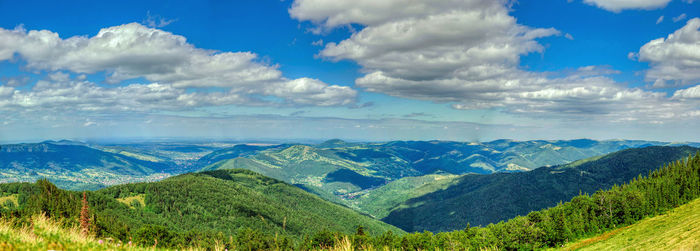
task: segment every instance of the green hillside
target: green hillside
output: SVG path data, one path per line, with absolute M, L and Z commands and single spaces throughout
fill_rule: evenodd
M 332 151 L 303 145 L 295 145 L 284 148 L 270 148 L 247 157 L 239 157 L 218 162 L 202 169 L 202 171 L 213 170 L 222 170 L 238 168 L 251 170 L 262 174 L 266 176 L 282 180 L 291 184 L 303 185 L 309 191 L 315 193 L 327 200 L 347 204 L 344 200 L 337 198 L 366 189 L 382 185 L 386 182 L 385 178 L 374 175 L 372 170 L 366 168 L 368 164 L 341 158 Z
M 447 174 L 432 174 L 423 176 L 402 178 L 386 185 L 357 196 L 353 198 L 348 198 L 349 203 L 360 211 L 365 212 L 377 218 L 384 218 L 393 210 L 403 202 L 409 199 L 418 197 L 438 190 L 447 188 L 448 186 L 453 185 L 460 176 Z
M 485 225 L 556 205 L 559 201 L 566 201 L 582 193 L 592 193 L 601 189 L 608 189 L 614 185 L 627 182 L 640 175 L 645 175 L 665 163 L 677 160 L 699 149 L 685 146 L 681 147 L 650 147 L 635 149 L 629 149 L 568 165 L 540 168 L 527 172 L 484 175 L 466 175 L 458 179 L 453 185 L 441 190 L 408 200 L 382 220 L 410 232 L 427 230 L 432 231 L 446 231 L 465 228 L 468 223 L 472 225 Z
M 187 174 L 169 178 L 158 182 L 120 185 L 88 193 L 89 202 L 93 215 L 93 232 L 98 236 L 126 240 L 132 238 L 140 244 L 151 246 L 155 237 L 161 245 L 172 247 L 184 247 L 193 243 L 211 247 L 213 240 L 225 241 L 230 235 L 234 241 L 243 242 L 239 238 L 259 238 L 263 246 L 299 243 L 304 237 L 323 231 L 353 233 L 359 225 L 369 233 L 378 234 L 388 231 L 403 233 L 399 229 L 339 205 L 325 201 L 294 186 L 247 170 L 235 169 Z M 80 204 L 80 193 L 58 189 L 47 181 L 40 181 L 35 184 L 0 184 L 0 191 L 3 197 L 18 194 L 19 205 L 4 206 L 0 211 L 3 217 L 26 218 L 43 212 L 68 224 L 77 221 Z
M 700 199 L 697 199 L 687 204 L 671 210 L 665 214 L 642 220 L 629 226 L 613 230 L 594 237 L 585 239 L 565 245 L 562 249 L 567 250 L 680 250 L 700 250 Z

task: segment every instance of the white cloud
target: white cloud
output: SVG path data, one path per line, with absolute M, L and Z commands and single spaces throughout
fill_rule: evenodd
M 368 26 L 339 43 L 328 43 L 319 55 L 334 60 L 350 59 L 357 62 L 364 67 L 366 71 L 411 80 L 420 80 L 452 76 L 487 65 L 514 65 L 519 63 L 519 55 L 542 51 L 543 47 L 533 39 L 554 35 L 560 33 L 553 29 L 533 29 L 515 24 L 515 18 L 508 15 L 508 10 L 497 1 L 472 1 L 462 6 L 447 8 L 438 13 L 434 8 L 429 11 L 436 11 L 428 16 L 423 15 L 393 20 Z
M 687 18 L 686 12 L 679 15 L 679 16 L 672 18 L 673 23 L 681 21 Z
M 641 47 L 639 53 L 639 61 L 650 62 L 651 68 L 646 73 L 645 77 L 647 81 L 654 82 L 654 87 L 664 87 L 694 84 L 700 81 L 700 30 L 700 18 L 693 18 L 687 22 L 685 26 L 664 38 L 654 39 Z
M 573 36 L 571 34 L 567 33 L 564 35 L 565 38 L 570 40 L 574 40 Z
M 61 39 L 57 33 L 45 30 L 38 31 L 34 30 L 28 32 L 22 29 L 8 30 L 0 30 L 0 41 L 8 41 L 4 47 L 0 42 L 0 51 L 9 51 L 9 57 L 14 52 L 27 61 L 28 68 L 44 70 L 68 70 L 73 72 L 89 74 L 104 71 L 110 73 L 108 81 L 116 83 L 123 80 L 144 77 L 151 81 L 171 83 L 178 86 L 211 86 L 230 87 L 280 79 L 281 73 L 273 66 L 269 66 L 256 62 L 257 55 L 249 52 L 218 52 L 196 48 L 187 42 L 185 37 L 160 30 L 146 27 L 136 22 L 102 29 L 93 37 L 78 36 L 65 39 Z M 9 59 L 6 55 L 0 59 Z
M 559 34 L 555 29 L 535 29 L 516 24 L 516 19 L 508 15 L 508 9 L 499 1 L 482 0 L 464 1 L 362 1 L 339 1 L 301 0 L 295 1 L 290 11 L 291 15 L 300 20 L 309 20 L 327 29 L 355 23 L 367 26 L 349 38 L 338 43 L 327 43 L 320 56 L 333 60 L 353 60 L 362 65 L 367 75 L 357 80 L 358 85 L 373 91 L 389 91 L 400 96 L 415 96 L 408 92 L 415 91 L 417 95 L 433 95 L 429 93 L 421 94 L 419 90 L 402 88 L 394 89 L 396 82 L 424 82 L 428 81 L 445 82 L 458 81 L 457 85 L 469 86 L 467 81 L 477 81 L 513 71 L 519 60 L 520 55 L 542 51 L 543 47 L 533 39 Z
M 268 65 L 261 62 L 256 54 L 249 52 L 221 52 L 197 48 L 193 45 L 188 43 L 185 37 L 161 30 L 147 27 L 137 23 L 132 23 L 101 29 L 94 37 L 78 36 L 63 39 L 56 33 L 47 30 L 35 31 L 27 31 L 20 27 L 13 30 L 0 29 L 0 61 L 11 59 L 16 55 L 26 61 L 26 67 L 34 70 L 65 71 L 81 74 L 91 74 L 104 71 L 108 74 L 106 81 L 110 83 L 117 83 L 128 79 L 143 78 L 149 81 L 162 83 L 175 88 L 198 87 L 220 87 L 229 91 L 218 95 L 232 95 L 236 97 L 250 95 L 269 94 L 268 89 L 272 86 L 280 88 L 289 87 L 285 83 L 297 81 L 284 78 L 275 65 Z M 316 81 L 317 92 L 311 93 L 295 92 L 291 90 L 279 90 L 279 92 L 297 96 L 289 96 L 279 97 L 297 105 L 334 105 L 349 104 L 354 102 L 356 92 L 346 87 L 326 84 L 320 81 Z M 55 72 L 48 77 L 54 81 L 66 81 L 68 74 L 61 72 Z M 296 99 L 303 103 L 293 103 Z
M 14 77 L 0 77 L 0 83 L 1 83 L 6 86 L 12 87 L 16 87 L 23 86 L 29 83 L 30 79 L 28 76 L 16 76 Z
M 343 105 L 351 105 L 355 103 L 356 91 L 348 87 L 342 86 L 329 86 L 317 79 L 303 78 L 291 80 L 292 81 L 281 82 L 271 85 L 266 86 L 262 93 L 266 95 L 270 95 L 283 98 L 289 103 L 294 104 L 313 104 L 322 106 Z
M 681 89 L 674 92 L 673 98 L 676 99 L 700 99 L 700 85 L 695 85 L 697 86 L 686 88 L 688 89 Z
M 368 91 L 383 93 L 398 97 L 449 103 L 456 109 L 496 109 L 507 113 L 535 117 L 565 117 L 569 119 L 584 119 L 598 118 L 609 121 L 658 120 L 676 112 L 694 109 L 691 105 L 671 100 L 663 93 L 627 88 L 606 75 L 620 73 L 607 67 L 587 66 L 559 77 L 552 77 L 545 73 L 528 72 L 519 68 L 520 56 L 534 52 L 543 52 L 544 48 L 534 39 L 560 34 L 558 30 L 532 28 L 517 24 L 502 1 L 408 1 L 366 1 L 296 0 L 289 13 L 301 21 L 310 21 L 325 30 L 359 23 L 363 28 L 339 43 L 328 43 L 318 55 L 333 60 L 351 60 L 360 64 L 365 75 L 356 80 L 356 85 Z
M 663 23 L 664 17 L 663 15 L 661 16 L 657 19 L 656 24 L 660 24 L 662 21 Z
M 167 19 L 158 15 L 151 15 L 150 11 L 147 12 L 147 18 L 141 22 L 148 27 L 157 28 L 161 28 L 166 26 L 178 20 L 174 19 Z
M 70 75 L 66 73 L 62 72 L 56 72 L 48 74 L 48 78 L 53 81 L 56 81 L 65 82 L 70 80 Z
M 584 3 L 595 6 L 613 12 L 619 12 L 623 10 L 630 9 L 641 9 L 648 10 L 662 8 L 666 6 L 671 0 L 583 0 Z

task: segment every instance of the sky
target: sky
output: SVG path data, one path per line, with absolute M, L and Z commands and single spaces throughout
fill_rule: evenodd
M 360 141 L 417 140 L 485 141 L 504 138 L 520 140 L 589 138 L 596 139 L 633 139 L 671 141 L 700 141 L 700 0 L 383 0 L 114 1 L 0 1 L 0 142 L 29 142 L 45 140 L 138 139 L 161 138 L 248 140 L 342 139 Z

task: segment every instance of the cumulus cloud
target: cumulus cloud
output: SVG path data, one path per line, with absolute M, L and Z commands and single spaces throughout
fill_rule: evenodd
M 49 75 L 50 80 L 65 82 L 68 74 L 60 71 L 68 71 L 80 74 L 107 73 L 106 83 L 119 83 L 127 79 L 143 78 L 149 81 L 162 83 L 172 88 L 205 87 L 219 87 L 230 91 L 218 94 L 238 96 L 268 94 L 273 95 L 269 88 L 293 88 L 298 81 L 284 78 L 275 65 L 269 65 L 261 62 L 256 54 L 249 52 L 222 52 L 197 48 L 188 42 L 185 37 L 135 23 L 101 29 L 94 37 L 78 36 L 62 39 L 57 33 L 46 30 L 34 30 L 28 31 L 20 27 L 10 30 L 0 28 L 0 61 L 18 57 L 26 61 L 26 68 L 37 70 L 58 71 Z M 346 105 L 354 102 L 356 92 L 346 87 L 331 85 L 315 80 L 314 92 L 296 92 L 292 90 L 277 90 L 288 95 L 280 97 L 297 105 Z
M 313 22 L 327 29 L 350 24 L 361 24 L 367 26 L 349 38 L 338 43 L 328 42 L 319 55 L 332 60 L 352 60 L 358 62 L 368 74 L 357 80 L 357 84 L 368 89 L 377 91 L 393 89 L 395 82 L 423 82 L 427 81 L 448 82 L 452 80 L 463 81 L 479 81 L 512 72 L 514 66 L 518 64 L 520 55 L 542 51 L 543 47 L 533 39 L 560 34 L 556 29 L 535 29 L 517 24 L 515 18 L 508 15 L 508 10 L 502 2 L 485 0 L 461 1 L 364 1 L 335 1 L 299 0 L 294 2 L 290 11 L 292 17 Z M 461 81 L 460 85 L 469 85 Z M 408 97 L 414 94 L 406 93 Z
M 662 21 L 663 23 L 664 17 L 663 15 L 661 16 L 657 19 L 656 24 L 660 24 Z
M 639 61 L 649 62 L 652 66 L 645 74 L 646 80 L 654 83 L 653 86 L 661 88 L 694 84 L 700 81 L 700 29 L 700 18 L 693 18 L 687 22 L 685 26 L 664 38 L 655 39 L 642 46 L 639 51 Z
M 671 0 L 583 0 L 584 3 L 595 6 L 613 12 L 619 12 L 623 10 L 630 9 L 641 9 L 648 10 L 662 8 L 666 6 Z
M 669 100 L 664 94 L 635 88 L 629 89 L 611 79 L 606 75 L 620 73 L 608 67 L 588 66 L 555 78 L 545 73 L 528 72 L 519 68 L 520 56 L 530 53 L 543 52 L 544 48 L 535 39 L 562 34 L 554 28 L 533 28 L 518 24 L 509 13 L 508 3 L 503 1 L 472 0 L 450 1 L 364 1 L 296 0 L 289 11 L 291 16 L 301 21 L 309 21 L 325 30 L 355 24 L 365 26 L 348 38 L 337 43 L 328 42 L 319 55 L 331 60 L 352 60 L 361 65 L 366 75 L 356 79 L 356 85 L 368 91 L 383 93 L 398 97 L 449 103 L 456 109 L 494 109 L 513 114 L 548 117 L 589 118 L 593 116 L 610 120 L 656 120 L 664 118 L 671 112 L 693 109 L 691 105 Z M 650 8 L 666 4 L 666 2 L 653 4 L 629 6 L 623 8 Z
M 363 2 L 345 1 L 356 5 L 347 10 L 342 9 L 326 18 L 322 25 L 344 24 L 341 20 L 369 25 L 340 43 L 328 43 L 320 53 L 322 57 L 337 61 L 346 59 L 355 61 L 364 67 L 366 71 L 408 80 L 426 80 L 452 76 L 489 65 L 514 65 L 519 63 L 519 55 L 542 51 L 543 47 L 533 39 L 559 34 L 555 29 L 533 29 L 516 24 L 515 19 L 508 15 L 508 9 L 497 1 L 446 1 L 451 3 L 430 5 L 427 1 L 415 1 L 414 7 L 408 4 L 396 2 L 394 7 L 399 8 L 398 13 L 379 19 L 375 18 L 377 10 L 375 4 L 362 5 Z M 335 5 L 336 1 L 327 1 L 323 3 L 317 3 L 312 7 L 321 8 L 327 5 Z M 353 10 L 361 10 L 367 14 L 358 16 L 354 19 L 345 16 L 352 16 Z M 298 1 L 294 6 L 300 8 L 305 8 L 307 1 Z M 407 15 L 422 9 L 425 4 L 431 6 L 419 14 Z M 386 7 L 387 3 L 381 0 L 381 7 Z M 293 8 L 291 13 L 298 13 Z
M 229 87 L 279 79 L 282 75 L 275 67 L 256 62 L 257 55 L 249 52 L 218 52 L 196 48 L 187 42 L 185 37 L 157 29 L 147 27 L 137 23 L 131 23 L 102 29 L 93 37 L 78 36 L 65 39 L 61 39 L 58 34 L 47 30 L 29 31 L 20 28 L 13 30 L 0 30 L 0 37 L 4 44 L 0 43 L 0 59 L 9 59 L 15 52 L 27 62 L 27 67 L 42 70 L 68 70 L 73 72 L 89 74 L 104 71 L 110 73 L 108 81 L 113 83 L 142 76 L 151 81 L 168 82 L 178 86 L 216 86 Z
M 313 104 L 322 106 L 343 105 L 350 105 L 355 103 L 355 98 L 357 91 L 345 86 L 328 86 L 320 80 L 307 78 L 301 78 L 290 81 L 282 82 L 266 86 L 262 93 L 268 95 L 284 98 L 288 102 L 294 104 Z
M 185 107 L 191 107 L 199 105 L 214 105 L 242 103 L 247 101 L 240 97 L 236 99 L 234 95 L 187 93 L 182 89 L 175 88 L 170 85 L 154 83 L 150 84 L 134 84 L 114 88 L 102 87 L 88 81 L 74 81 L 70 80 L 61 82 L 46 81 L 40 80 L 30 90 L 26 91 L 15 90 L 5 91 L 0 90 L 0 95 L 4 94 L 4 98 L 0 101 L 0 109 L 20 109 L 25 112 L 32 111 L 48 111 L 63 112 L 67 111 L 98 112 L 146 112 L 158 110 L 181 110 Z
M 672 97 L 675 99 L 700 99 L 700 85 L 696 85 L 696 86 L 685 89 L 682 89 L 675 91 Z

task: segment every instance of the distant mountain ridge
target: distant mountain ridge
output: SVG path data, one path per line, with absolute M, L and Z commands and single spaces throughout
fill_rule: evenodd
M 31 181 L 47 176 L 60 187 L 72 189 L 96 189 L 110 185 L 133 182 L 158 180 L 172 175 L 194 171 L 230 168 L 235 163 L 236 168 L 245 168 L 301 186 L 320 195 L 329 200 L 352 206 L 353 202 L 347 201 L 402 178 L 444 173 L 458 175 L 472 173 L 517 172 L 547 165 L 556 165 L 632 147 L 681 144 L 647 141 L 623 140 L 598 141 L 583 139 L 578 140 L 528 141 L 500 140 L 484 142 L 418 141 L 395 141 L 380 143 L 347 142 L 339 139 L 334 139 L 318 144 L 239 144 L 228 142 L 193 142 L 111 143 L 104 145 L 64 140 L 27 144 L 4 145 L 0 151 L 0 182 Z
M 558 165 L 634 147 L 653 145 L 668 145 L 672 143 L 632 140 L 615 140 L 599 141 L 587 139 L 569 140 L 535 140 L 531 141 L 497 140 L 489 142 L 417 141 L 394 141 L 382 143 L 368 143 L 346 142 L 336 138 L 316 145 L 292 144 L 259 146 L 247 145 L 239 145 L 219 150 L 201 158 L 198 163 L 202 165 L 202 171 L 222 169 L 244 168 L 303 187 L 330 201 L 340 202 L 366 213 L 375 214 L 386 210 L 355 200 L 387 184 L 408 177 L 417 177 L 433 174 L 443 174 L 460 175 L 472 173 L 483 174 L 527 171 L 537 167 Z M 405 183 L 402 187 L 411 184 L 420 185 L 413 180 Z M 364 210 L 363 204 L 373 209 Z
M 43 143 L 3 145 L 0 149 L 0 183 L 26 181 L 33 181 L 44 177 L 63 187 L 74 189 L 94 189 L 117 183 L 121 180 L 126 183 L 130 178 L 137 177 L 145 179 L 150 175 L 167 172 L 173 166 L 166 163 L 152 162 L 112 153 L 102 151 L 78 142 L 62 141 L 56 142 L 48 141 Z

